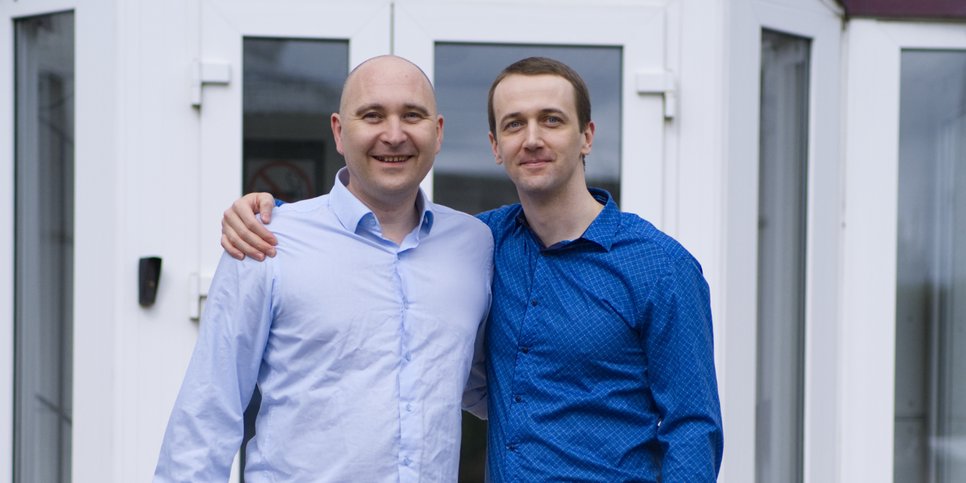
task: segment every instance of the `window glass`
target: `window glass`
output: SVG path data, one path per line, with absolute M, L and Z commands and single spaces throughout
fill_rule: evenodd
M 620 160 L 622 49 L 617 47 L 507 45 L 455 43 L 437 43 L 435 47 L 435 82 L 440 112 L 445 118 L 445 139 L 434 169 L 434 201 L 470 213 L 476 213 L 517 201 L 516 191 L 501 167 L 495 163 L 488 139 L 487 96 L 490 85 L 499 72 L 509 64 L 529 56 L 546 56 L 565 62 L 576 70 L 586 82 L 590 91 L 592 107 L 592 119 L 597 127 L 592 153 L 586 157 L 586 174 L 589 185 L 606 189 L 619 201 Z
M 756 480 L 760 482 L 802 482 L 804 373 L 805 282 L 806 258 L 809 58 L 810 43 L 808 39 L 763 29 L 761 40 L 761 74 L 759 174 L 757 391 L 756 414 Z
M 342 88 L 348 73 L 349 43 L 343 40 L 264 38 L 246 37 L 243 42 L 243 193 L 265 191 L 289 203 L 328 193 L 337 172 L 344 164 L 342 156 L 337 152 L 330 126 L 330 115 L 338 111 Z M 255 421 L 262 396 L 257 387 L 245 412 L 244 437 L 240 453 L 241 481 L 244 482 L 245 450 L 248 442 L 255 434 Z
M 15 22 L 15 93 L 16 107 L 15 200 L 15 325 L 14 482 L 58 481 L 69 482 L 71 474 L 73 254 L 74 166 L 74 15 L 69 12 L 20 19 Z
M 907 50 L 901 56 L 897 255 L 894 480 L 906 482 L 966 482 L 966 309 L 966 51 L 933 51 Z
M 327 193 L 334 181 L 335 174 L 344 164 L 342 156 L 337 152 L 330 127 L 330 115 L 338 110 L 342 87 L 348 72 L 348 41 L 305 39 L 245 38 L 243 46 L 243 135 L 244 139 L 243 192 L 266 191 L 289 203 Z

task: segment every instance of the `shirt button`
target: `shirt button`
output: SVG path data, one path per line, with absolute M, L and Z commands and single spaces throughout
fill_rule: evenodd
M 404 355 L 405 360 L 407 361 L 411 361 L 412 359 L 412 353 L 408 352 Z
M 534 300 L 531 300 L 531 305 L 535 307 L 536 306 L 538 305 L 538 301 L 536 299 L 532 299 Z
M 409 413 L 410 412 L 413 410 L 413 407 L 411 403 L 407 403 L 406 405 L 406 409 Z
M 515 397 L 514 395 L 514 401 L 518 403 L 522 401 L 522 397 L 520 395 L 516 395 Z
M 409 466 L 412 462 L 410 458 L 409 457 L 405 457 L 402 462 L 403 465 L 405 466 Z
M 512 452 L 516 452 L 517 448 L 517 445 L 512 443 L 506 445 L 507 450 L 511 451 Z
M 521 352 L 525 354 L 529 353 L 530 348 L 527 346 L 522 346 L 520 349 Z

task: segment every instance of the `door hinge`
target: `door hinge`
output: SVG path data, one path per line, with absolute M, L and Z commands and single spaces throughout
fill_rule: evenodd
M 206 274 L 192 273 L 189 277 L 189 298 L 188 302 L 189 312 L 189 318 L 194 321 L 199 321 L 201 317 L 201 313 L 212 281 L 212 274 Z
M 664 112 L 663 114 L 665 119 L 673 119 L 676 114 L 677 106 L 676 77 L 673 73 L 665 71 L 640 71 L 636 73 L 635 85 L 637 93 L 644 95 L 662 95 L 664 102 Z
M 229 62 L 202 60 L 204 61 L 194 60 L 192 67 L 191 101 L 192 107 L 200 107 L 202 103 L 202 90 L 205 85 L 229 85 L 231 78 L 231 70 Z

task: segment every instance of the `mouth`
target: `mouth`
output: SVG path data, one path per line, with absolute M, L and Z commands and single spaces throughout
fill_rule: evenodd
M 402 163 L 414 157 L 410 155 L 388 155 L 386 156 L 373 156 L 373 158 L 383 163 Z

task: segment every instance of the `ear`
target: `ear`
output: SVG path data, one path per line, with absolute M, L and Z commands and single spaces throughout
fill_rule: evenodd
M 342 130 L 341 119 L 339 113 L 333 113 L 330 119 L 331 129 L 335 140 L 337 152 L 344 156 L 344 151 L 341 138 Z
M 443 139 L 444 129 L 444 119 L 442 115 L 437 115 L 437 138 L 436 155 L 440 152 Z
M 581 147 L 581 154 L 586 155 L 591 152 L 595 130 L 595 125 L 593 121 L 589 121 L 585 129 L 582 134 L 584 141 Z
M 489 139 L 491 146 L 492 151 L 497 165 L 502 165 L 503 161 L 499 152 L 499 145 L 497 140 L 494 134 L 491 132 L 488 133 Z

